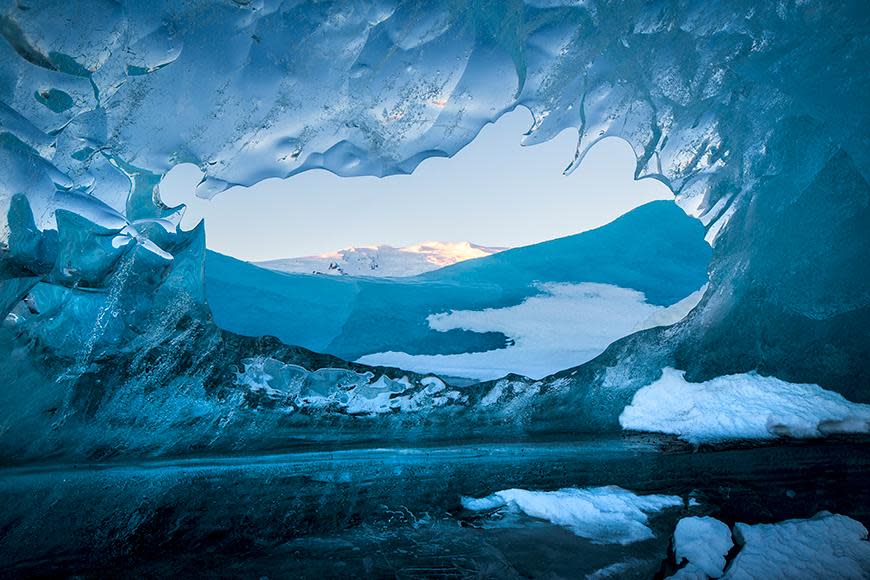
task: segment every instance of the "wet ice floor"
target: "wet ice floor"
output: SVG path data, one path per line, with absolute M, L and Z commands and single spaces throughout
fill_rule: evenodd
M 414 448 L 362 449 L 95 465 L 53 465 L 7 468 L 0 472 L 0 570 L 5 574 L 98 574 L 122 568 L 141 575 L 202 574 L 283 577 L 583 577 L 596 572 L 611 572 L 619 578 L 652 577 L 660 570 L 676 520 L 686 515 L 711 514 L 730 524 L 736 521 L 753 523 L 811 516 L 823 509 L 870 523 L 870 456 L 866 440 L 843 439 L 834 441 L 695 451 L 655 437 L 617 436 L 608 438 Z M 649 515 L 654 538 L 625 545 L 596 543 L 546 521 L 528 517 L 500 518 L 500 514 L 464 510 L 462 496 L 480 498 L 508 488 L 550 491 L 568 487 L 582 488 L 615 485 L 635 492 L 677 495 L 693 504 Z

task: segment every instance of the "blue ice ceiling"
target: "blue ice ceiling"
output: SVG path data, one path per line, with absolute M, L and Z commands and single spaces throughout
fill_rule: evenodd
M 637 155 L 637 176 L 655 176 L 671 186 L 679 206 L 702 221 L 714 246 L 708 291 L 691 315 L 675 326 L 647 330 L 621 340 L 588 364 L 530 385 L 519 379 L 503 392 L 525 411 L 506 421 L 500 411 L 475 407 L 488 388 L 447 399 L 431 411 L 443 422 L 465 415 L 469 429 L 493 422 L 508 430 L 560 428 L 617 429 L 617 415 L 634 392 L 674 366 L 693 382 L 750 370 L 833 389 L 857 401 L 870 401 L 870 294 L 867 282 L 868 164 L 868 10 L 863 2 L 536 2 L 4 2 L 0 8 L 0 212 L 4 215 L 2 305 L 12 328 L 6 331 L 6 352 L 38 351 L 39 357 L 5 357 L 2 371 L 19 387 L 41 381 L 65 386 L 39 402 L 19 400 L 16 388 L 8 390 L 4 412 L 27 426 L 2 433 L 9 453 L 89 453 L 114 446 L 126 453 L 229 444 L 240 431 L 279 433 L 306 423 L 306 419 L 270 411 L 246 419 L 232 412 L 234 403 L 282 409 L 284 395 L 240 394 L 235 374 L 273 359 L 309 392 L 327 397 L 326 384 L 345 393 L 333 411 L 345 417 L 358 388 L 387 401 L 416 388 L 391 422 L 401 426 L 407 410 L 424 408 L 432 384 L 420 376 L 401 384 L 401 371 L 364 368 L 265 339 L 246 339 L 215 328 L 203 294 L 204 228 L 187 233 L 176 228 L 182 208 L 168 208 L 159 200 L 159 177 L 178 163 L 195 163 L 207 174 L 196 193 L 207 198 L 229 187 L 321 167 L 342 175 L 383 175 L 412 171 L 426 157 L 453 155 L 491 121 L 522 104 L 535 118 L 524 142 L 532 146 L 572 126 L 580 131 L 575 166 L 590 146 L 607 135 L 627 139 Z M 129 429 L 94 431 L 86 427 L 93 421 L 113 423 L 135 400 L 149 409 Z M 192 429 L 188 442 L 158 435 L 179 425 Z M 347 375 L 310 378 L 315 369 L 346 368 Z M 27 435 L 47 421 L 56 426 L 43 440 Z M 252 436 L 232 445 L 267 445 Z

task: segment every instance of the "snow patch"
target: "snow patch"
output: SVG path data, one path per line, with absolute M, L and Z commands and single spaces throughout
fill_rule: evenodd
M 679 520 L 674 533 L 674 548 L 677 565 L 686 560 L 686 566 L 680 569 L 672 578 L 678 578 L 683 580 L 694 579 L 704 580 L 709 577 L 716 578 L 722 576 L 726 563 L 726 556 L 733 546 L 731 532 L 727 525 L 711 517 L 689 517 Z
M 765 578 L 821 578 L 864 579 L 870 577 L 870 546 L 867 529 L 859 522 L 846 516 L 820 512 L 810 519 L 787 520 L 779 523 L 752 525 L 737 523 L 734 528 L 735 539 L 742 547 L 724 575 L 723 579 L 734 580 Z
M 665 368 L 660 379 L 638 391 L 619 417 L 620 425 L 627 430 L 646 431 L 672 434 L 693 443 L 740 439 L 769 439 L 779 437 L 814 438 L 836 433 L 870 433 L 870 405 L 853 403 L 836 393 L 812 384 L 795 384 L 753 373 L 722 376 L 702 383 L 691 383 L 685 380 L 683 371 Z
M 576 535 L 600 544 L 627 544 L 653 538 L 654 534 L 647 525 L 648 514 L 683 505 L 683 501 L 679 496 L 659 495 L 638 495 L 616 486 L 589 488 L 567 488 L 552 492 L 532 491 L 517 489 L 504 490 L 480 499 L 463 497 L 461 501 L 464 508 L 474 511 L 498 510 L 500 515 L 514 515 L 523 514 L 530 517 L 545 520 L 553 524 L 566 528 Z
M 414 355 L 392 351 L 366 355 L 358 359 L 359 363 L 376 366 L 392 366 L 423 373 L 432 373 L 483 380 L 496 379 L 514 372 L 537 380 L 558 371 L 585 363 L 602 353 L 614 341 L 639 330 L 673 323 L 683 318 L 699 301 L 705 288 L 699 290 L 683 300 L 667 308 L 648 304 L 643 293 L 609 284 L 589 283 L 547 283 L 536 286 L 543 293 L 528 298 L 518 305 L 505 308 L 491 308 L 480 311 L 460 310 L 432 315 L 427 319 L 431 328 L 440 331 L 459 329 L 477 332 L 501 332 L 514 341 L 508 348 L 482 352 L 445 355 Z

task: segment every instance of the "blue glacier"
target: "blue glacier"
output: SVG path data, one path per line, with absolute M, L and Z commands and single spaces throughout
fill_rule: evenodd
M 264 271 L 232 258 L 209 252 L 206 258 L 206 295 L 216 323 L 224 329 L 250 336 L 273 335 L 286 342 L 351 360 L 367 354 L 398 349 L 415 354 L 447 354 L 504 347 L 506 337 L 500 333 L 485 334 L 459 331 L 435 332 L 426 322 L 427 316 L 450 310 L 510 307 L 537 293 L 536 283 L 577 284 L 591 282 L 638 290 L 653 305 L 670 306 L 699 289 L 705 282 L 711 248 L 703 241 L 704 230 L 697 221 L 688 217 L 670 201 L 650 203 L 597 230 L 471 260 L 412 277 L 387 279 L 332 277 Z
M 1 0 L 0 10 L 0 294 L 4 322 L 0 328 L 0 572 L 5 576 L 180 576 L 426 577 L 663 577 L 692 571 L 668 544 L 682 518 L 713 516 L 731 529 L 737 548 L 726 555 L 724 574 L 786 575 L 792 562 L 822 557 L 830 577 L 870 576 L 864 544 L 870 522 L 865 408 L 870 401 L 870 146 L 870 11 L 865 2 L 756 2 L 495 0 L 436 3 L 406 1 L 302 2 L 274 0 L 173 2 Z M 184 207 L 169 207 L 160 199 L 160 178 L 179 163 L 195 163 L 205 174 L 195 194 L 211 198 L 229 188 L 321 168 L 343 176 L 408 174 L 429 157 L 449 157 L 473 140 L 482 127 L 520 106 L 535 118 L 522 143 L 533 146 L 569 128 L 578 134 L 574 170 L 592 145 L 607 136 L 625 139 L 637 154 L 636 176 L 660 179 L 712 249 L 706 273 L 666 267 L 683 262 L 669 223 L 658 234 L 670 259 L 654 265 L 669 284 L 657 287 L 615 270 L 599 277 L 571 263 L 572 280 L 606 282 L 644 292 L 651 304 L 671 304 L 708 282 L 703 297 L 684 319 L 623 336 L 591 361 L 535 380 L 517 375 L 458 387 L 433 374 L 351 362 L 363 350 L 334 340 L 351 314 L 342 311 L 298 325 L 305 344 L 282 343 L 279 331 L 243 327 L 212 292 L 224 277 L 257 276 L 292 300 L 322 292 L 342 303 L 375 282 L 315 280 L 287 290 L 275 275 L 206 252 L 207 223 L 187 231 L 179 226 Z M 735 424 L 728 412 L 741 407 L 715 389 L 724 382 L 769 401 L 767 385 L 837 403 L 831 407 L 798 400 L 798 408 L 832 411 L 812 418 L 812 442 L 803 442 L 789 417 L 752 428 L 761 440 L 733 430 L 685 442 L 667 413 L 620 424 L 625 408 L 644 408 L 646 387 L 667 385 L 675 375 L 689 392 L 716 392 L 717 428 Z M 645 532 L 633 543 L 595 543 L 553 523 L 565 518 L 505 502 L 470 511 L 461 501 L 513 490 L 511 498 L 586 497 L 609 489 L 613 498 L 676 497 L 669 508 L 636 516 Z M 508 307 L 530 297 L 529 281 L 554 274 L 537 252 L 517 252 L 420 276 L 420 287 L 480 285 L 497 278 L 511 288 L 509 297 L 458 296 L 446 308 Z M 499 333 L 431 332 L 416 318 L 415 352 L 486 351 L 504 344 Z M 359 341 L 379 297 L 404 286 L 384 282 L 349 334 Z M 796 534 L 773 546 L 761 540 L 778 528 Z M 578 248 L 555 251 L 567 263 Z

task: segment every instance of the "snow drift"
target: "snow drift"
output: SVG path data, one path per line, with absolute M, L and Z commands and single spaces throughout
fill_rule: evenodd
M 752 374 L 723 376 L 701 383 L 688 383 L 683 372 L 666 367 L 659 380 L 639 390 L 619 417 L 620 424 L 626 429 L 674 434 L 694 443 L 740 439 L 769 439 L 779 437 L 814 438 L 837 433 L 870 433 L 870 405 L 854 403 L 835 393 L 810 384 L 793 384 L 774 378 Z

